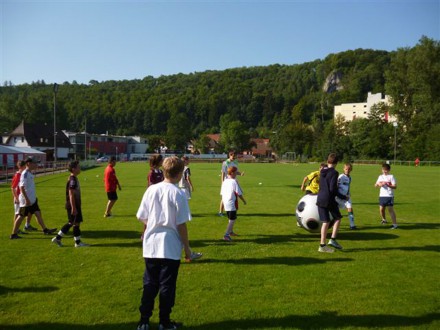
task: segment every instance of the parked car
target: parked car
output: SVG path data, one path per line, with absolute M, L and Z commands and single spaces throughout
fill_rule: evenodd
M 96 160 L 99 164 L 100 163 L 108 162 L 109 158 L 106 156 L 104 156 L 99 158 Z

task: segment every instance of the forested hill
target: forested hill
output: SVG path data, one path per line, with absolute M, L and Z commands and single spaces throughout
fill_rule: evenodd
M 279 132 L 293 124 L 310 131 L 301 138 L 314 140 L 307 145 L 285 146 L 279 141 L 278 150 L 283 151 L 294 148 L 301 153 L 316 154 L 318 149 L 322 149 L 313 134 L 324 131 L 326 123 L 333 122 L 333 105 L 350 102 L 365 102 L 368 92 L 385 93 L 393 96 L 411 92 L 405 85 L 411 60 L 410 55 L 423 52 L 430 57 L 429 48 L 438 51 L 438 42 L 423 37 L 418 45 L 410 49 L 400 49 L 393 52 L 359 49 L 329 55 L 325 58 L 302 64 L 235 68 L 222 71 L 207 71 L 198 73 L 163 76 L 156 78 L 149 76 L 139 80 L 109 81 L 100 82 L 92 80 L 87 85 L 67 82 L 61 83 L 56 95 L 57 109 L 57 128 L 75 131 L 82 131 L 87 116 L 87 132 L 125 135 L 162 136 L 171 145 L 179 149 L 188 139 L 197 139 L 207 133 L 216 133 L 226 129 L 227 123 L 238 122 L 246 133 L 254 137 L 268 137 L 275 132 Z M 0 89 L 0 128 L 3 132 L 13 130 L 21 121 L 53 123 L 53 86 L 42 81 L 15 86 L 7 82 Z M 392 74 L 396 68 L 402 72 Z

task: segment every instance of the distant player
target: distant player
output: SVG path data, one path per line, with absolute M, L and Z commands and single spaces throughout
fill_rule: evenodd
M 237 168 L 233 166 L 228 168 L 228 177 L 223 181 L 221 189 L 221 193 L 223 204 L 229 220 L 226 231 L 224 235 L 224 241 L 232 241 L 231 236 L 238 236 L 233 230 L 234 225 L 237 218 L 238 198 L 240 198 L 246 206 L 246 202 L 243 196 L 242 190 L 235 179 L 237 174 Z
M 348 197 L 348 200 L 344 200 L 336 196 L 336 201 L 337 201 L 340 209 L 347 209 L 350 225 L 350 229 L 353 230 L 358 229 L 355 225 L 352 205 L 350 191 L 350 186 L 352 178 L 351 178 L 350 174 L 352 170 L 352 165 L 349 163 L 345 163 L 343 170 L 343 174 L 339 175 L 338 180 L 338 191 L 340 194 Z
M 191 198 L 191 196 L 194 189 L 191 179 L 191 172 L 189 166 L 189 159 L 187 156 L 183 156 L 181 159 L 184 163 L 184 168 L 182 177 L 180 181 L 179 182 L 179 188 L 181 188 L 184 192 L 188 199 L 189 201 Z
M 380 187 L 379 200 L 380 210 L 380 214 L 382 218 L 381 223 L 383 225 L 387 223 L 385 215 L 385 209 L 387 208 L 393 223 L 390 229 L 395 229 L 398 227 L 397 223 L 396 216 L 393 205 L 394 205 L 394 191 L 397 187 L 397 183 L 394 177 L 390 172 L 391 168 L 389 164 L 382 164 L 382 174 L 378 178 L 376 182 L 375 187 Z
M 223 182 L 228 176 L 228 169 L 231 167 L 236 167 L 237 171 L 236 170 L 236 175 L 244 176 L 244 172 L 240 172 L 238 169 L 238 162 L 236 159 L 236 155 L 235 151 L 230 151 L 228 155 L 228 159 L 226 160 L 222 163 L 221 176 L 221 180 L 222 184 Z M 220 204 L 218 216 L 223 216 L 224 207 L 223 202 L 221 199 Z
M 19 217 L 16 218 L 10 239 L 18 239 L 22 238 L 18 234 L 19 228 L 24 218 L 31 214 L 35 214 L 37 221 L 43 230 L 44 235 L 48 235 L 54 233 L 56 230 L 56 228 L 52 229 L 48 229 L 44 223 L 38 203 L 38 198 L 37 200 L 34 178 L 32 171 L 36 169 L 37 165 L 32 158 L 27 158 L 25 162 L 26 162 L 26 169 L 22 173 L 20 179 L 19 185 L 20 189 L 19 202 L 20 208 L 19 213 Z
M 66 186 L 66 206 L 68 222 L 64 225 L 58 233 L 57 236 L 52 239 L 53 243 L 61 247 L 62 243 L 61 241 L 64 235 L 66 235 L 73 226 L 73 234 L 75 243 L 75 247 L 84 247 L 89 245 L 84 243 L 81 240 L 81 234 L 80 225 L 83 220 L 81 205 L 81 196 L 80 185 L 79 181 L 77 177 L 80 174 L 81 170 L 79 163 L 79 161 L 73 161 L 69 163 L 69 167 L 70 175 L 67 181 Z
M 118 199 L 117 190 L 118 187 L 121 191 L 121 186 L 116 176 L 116 173 L 114 168 L 116 164 L 116 157 L 112 156 L 109 160 L 106 168 L 104 174 L 104 179 L 106 194 L 107 192 L 108 201 L 104 215 L 105 218 L 112 217 L 111 210 Z

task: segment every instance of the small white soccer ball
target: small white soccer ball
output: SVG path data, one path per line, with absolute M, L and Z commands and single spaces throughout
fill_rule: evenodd
M 262 182 L 260 182 L 259 185 L 262 185 Z
M 319 233 L 322 225 L 319 217 L 318 208 L 316 204 L 317 199 L 317 195 L 311 194 L 307 194 L 300 199 L 296 207 L 296 211 L 295 213 L 298 225 L 308 231 L 314 233 Z

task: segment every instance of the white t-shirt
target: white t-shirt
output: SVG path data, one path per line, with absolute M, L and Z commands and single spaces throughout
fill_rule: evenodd
M 24 187 L 24 189 L 29 200 L 31 204 L 29 205 L 33 205 L 36 201 L 36 192 L 34 180 L 34 175 L 27 169 L 25 169 L 22 173 L 20 179 L 19 185 L 21 192 L 24 190 L 21 188 Z M 26 205 L 26 201 L 24 196 L 23 193 L 20 193 L 19 197 L 19 201 L 20 207 L 25 207 Z
M 237 160 L 230 161 L 232 160 L 228 159 L 222 163 L 222 172 L 224 176 L 224 179 L 226 179 L 228 175 L 228 169 L 231 167 L 236 167 L 238 172 L 238 164 Z
M 395 185 L 396 183 L 396 181 L 393 175 L 390 174 L 386 175 L 383 174 L 379 176 L 376 182 L 377 185 L 380 182 L 385 182 L 391 185 Z M 380 186 L 380 191 L 379 196 L 382 197 L 393 197 L 394 195 L 394 189 L 392 189 L 389 187 L 385 185 L 381 187 Z
M 237 195 L 241 195 L 243 194 L 241 189 L 236 180 L 231 178 L 227 178 L 222 182 L 221 193 L 222 199 L 225 211 L 235 211 L 236 209 L 235 204 L 237 197 Z
M 143 245 L 143 258 L 156 258 L 180 260 L 183 246 L 177 229 L 178 225 L 185 223 L 191 219 L 191 215 L 187 199 L 183 192 L 176 185 L 166 182 L 162 182 L 150 186 L 145 192 L 136 216 L 139 220 L 148 226 L 144 234 Z

